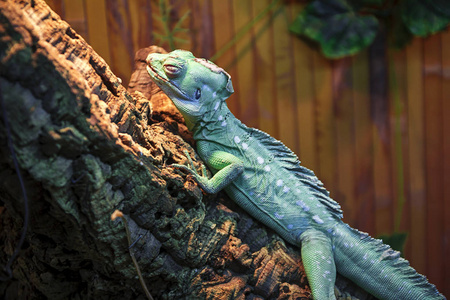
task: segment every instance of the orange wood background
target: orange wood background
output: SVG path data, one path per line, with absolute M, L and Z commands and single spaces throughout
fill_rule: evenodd
M 298 154 L 304 165 L 314 170 L 344 210 L 344 220 L 352 226 L 376 236 L 400 230 L 409 233 L 405 254 L 414 268 L 426 275 L 446 296 L 450 298 L 450 35 L 449 31 L 426 38 L 417 38 L 403 50 L 387 49 L 388 90 L 385 109 L 380 111 L 370 93 L 370 56 L 366 50 L 353 57 L 330 61 L 288 32 L 288 26 L 304 5 L 303 1 L 281 1 L 215 62 L 224 68 L 232 75 L 235 93 L 228 101 L 230 109 L 246 124 L 266 131 L 283 142 Z M 80 33 L 109 64 L 126 85 L 132 71 L 134 53 L 141 48 L 156 44 L 171 50 L 168 43 L 156 39 L 153 33 L 164 34 L 164 24 L 156 18 L 161 15 L 159 0 L 47 0 L 48 4 Z M 188 10 L 189 14 L 181 26 L 187 30 L 176 33 L 175 37 L 187 40 L 175 42 L 176 47 L 192 51 L 195 56 L 210 58 L 270 4 L 273 0 L 194 0 L 190 1 L 164 0 L 172 6 L 169 25 L 173 26 Z M 403 193 L 405 200 L 404 208 L 399 212 L 398 202 Z

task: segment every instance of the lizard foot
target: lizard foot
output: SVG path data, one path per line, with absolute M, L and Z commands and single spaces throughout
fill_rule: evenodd
M 188 165 L 176 164 L 172 164 L 169 166 L 185 171 L 194 176 L 195 180 L 200 184 L 204 182 L 209 180 L 208 175 L 207 177 L 207 172 L 206 168 L 204 164 L 202 164 L 202 167 L 201 174 L 198 173 L 196 169 L 188 151 L 187 150 L 183 150 L 184 153 L 188 161 Z
M 192 175 L 193 175 L 195 180 L 204 191 L 209 194 L 215 194 L 232 182 L 236 177 L 243 173 L 244 167 L 242 160 L 229 153 L 221 151 L 214 151 L 207 159 L 208 165 L 212 168 L 218 170 L 210 180 L 205 167 L 206 166 L 202 165 L 202 174 L 198 173 L 192 161 L 188 152 L 184 151 L 188 161 L 187 165 L 174 164 L 170 166 L 186 171 Z

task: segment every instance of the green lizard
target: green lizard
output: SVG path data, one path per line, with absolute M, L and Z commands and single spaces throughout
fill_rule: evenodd
M 165 92 L 182 114 L 197 143 L 197 152 L 214 174 L 211 179 L 197 172 L 193 166 L 172 165 L 191 173 L 201 188 L 208 193 L 215 193 L 224 189 L 231 198 L 254 217 L 277 232 L 288 242 L 301 248 L 302 259 L 314 299 L 335 299 L 334 290 L 336 271 L 348 278 L 375 296 L 382 299 L 446 299 L 425 277 L 417 273 L 400 254 L 382 243 L 342 222 L 342 212 L 339 204 L 330 198 L 328 192 L 310 169 L 301 166 L 297 156 L 283 144 L 262 131 L 247 127 L 234 117 L 228 108 L 225 101 L 233 92 L 231 77 L 223 70 L 208 60 L 196 58 L 188 51 L 176 50 L 167 54 L 150 54 L 147 59 L 147 69 L 154 82 Z

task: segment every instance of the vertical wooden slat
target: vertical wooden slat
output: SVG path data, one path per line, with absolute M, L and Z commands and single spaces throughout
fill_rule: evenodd
M 64 0 L 64 10 L 65 14 L 64 18 L 71 26 L 76 32 L 82 36 L 89 42 L 89 38 L 87 33 L 84 0 Z
M 103 1 L 86 1 L 86 16 L 88 28 L 89 43 L 102 58 L 109 64 L 111 63 L 110 48 L 108 36 L 105 2 Z
M 349 57 L 334 61 L 333 76 L 333 99 L 335 107 L 336 125 L 336 162 L 337 172 L 336 176 L 337 188 L 335 196 L 343 208 L 345 213 L 344 217 L 346 222 L 353 223 L 356 217 L 356 212 L 353 208 L 355 207 L 354 189 L 354 156 L 355 156 L 353 144 L 354 144 L 354 136 L 352 86 L 352 67 L 351 65 L 352 59 Z
M 201 19 L 201 13 L 198 8 L 199 6 L 198 0 L 192 1 L 169 0 L 171 1 L 164 0 L 169 4 L 171 9 L 170 13 L 169 28 L 173 35 L 174 41 L 174 49 L 172 49 L 167 45 L 166 51 L 171 51 L 177 49 L 183 49 L 192 51 L 195 56 L 199 57 L 203 57 L 199 51 L 196 43 L 201 34 L 199 30 Z M 179 24 L 183 31 L 175 32 L 174 29 L 177 22 L 187 13 L 189 14 L 183 22 Z M 183 40 L 175 40 L 179 38 Z
M 353 87 L 353 101 L 355 140 L 354 149 L 355 147 L 355 205 L 354 209 L 356 213 L 354 226 L 360 230 L 369 232 L 373 234 L 375 231 L 375 217 L 374 213 L 375 209 L 374 197 L 373 174 L 372 170 L 373 166 L 372 154 L 373 150 L 373 135 L 371 117 L 369 82 L 369 64 L 367 51 L 363 51 L 353 57 L 352 77 Z
M 239 86 L 239 94 L 236 95 L 237 101 L 239 101 L 241 109 L 239 117 L 247 126 L 256 127 L 258 124 L 258 110 L 254 83 L 255 71 L 254 64 L 253 45 L 252 41 L 253 33 L 250 29 L 236 44 L 236 69 L 238 74 Z M 252 5 L 251 1 L 244 1 L 234 0 L 233 3 L 234 29 L 236 33 L 252 20 Z
M 442 164 L 443 152 L 442 137 L 443 133 L 442 128 L 442 75 L 441 55 L 442 47 L 439 35 L 434 35 L 425 39 L 424 44 L 424 96 L 425 123 L 426 161 L 427 191 L 427 273 L 430 281 L 435 283 L 438 288 L 443 288 L 443 268 L 439 257 L 443 257 L 443 211 L 443 169 Z
M 443 272 L 444 280 L 442 288 L 444 294 L 450 297 L 450 260 L 448 259 L 450 256 L 450 100 L 450 33 L 448 30 L 441 33 L 442 57 L 442 115 L 443 123 L 442 127 L 443 135 L 443 155 L 442 159 L 443 173 L 443 197 L 442 201 L 443 209 L 443 235 L 442 237 L 444 246 L 443 253 L 444 262 L 443 267 Z
M 275 68 L 274 53 L 274 48 L 268 45 L 273 45 L 273 29 L 271 26 L 270 14 L 259 22 L 255 24 L 254 31 L 255 40 L 254 45 L 254 56 L 255 76 L 254 80 L 255 88 L 255 95 L 257 96 L 258 106 L 258 122 L 257 127 L 262 130 L 272 135 L 276 135 L 276 123 L 275 82 L 273 72 Z M 253 18 L 262 11 L 270 4 L 271 0 L 253 0 L 252 4 L 253 10 Z
M 298 130 L 295 116 L 296 110 L 295 84 L 293 74 L 292 44 L 291 36 L 287 29 L 289 13 L 287 6 L 279 6 L 274 12 L 273 28 L 274 32 L 274 44 L 271 46 L 274 47 L 275 63 L 275 68 L 274 70 L 276 83 L 277 127 L 279 131 L 276 136 L 287 146 L 295 152 L 297 148 L 297 138 Z
M 393 200 L 392 209 L 394 216 L 394 225 L 393 230 L 397 232 L 406 232 L 409 220 L 409 203 L 407 200 L 409 196 L 408 190 L 405 187 L 405 182 L 409 176 L 407 160 L 407 152 L 408 140 L 406 118 L 406 92 L 407 88 L 406 81 L 406 56 L 404 50 L 390 49 L 388 54 L 389 60 L 389 99 L 391 107 L 391 152 L 392 158 L 391 158 L 393 186 Z M 407 248 L 405 248 L 405 253 L 408 253 Z
M 211 57 L 214 53 L 214 37 L 213 16 L 211 12 L 212 1 L 206 0 L 198 0 L 194 1 L 190 1 L 191 19 L 190 17 L 191 29 L 190 28 L 192 44 L 191 50 L 195 52 L 198 56 L 203 57 Z
M 388 95 L 388 62 L 386 54 L 386 30 L 382 29 L 379 33 L 369 49 L 369 58 L 371 113 L 373 125 L 373 169 L 375 209 L 375 217 L 376 235 L 390 233 L 393 228 L 393 216 L 392 207 L 393 203 L 392 184 L 392 180 L 391 141 L 390 137 L 391 133 L 390 122 L 390 109 Z
M 106 1 L 108 32 L 108 36 L 110 45 L 111 65 L 113 72 L 124 81 L 125 86 L 129 79 L 134 61 L 134 54 L 136 49 L 133 48 L 133 44 L 129 11 L 128 2 L 116 1 Z
M 314 52 L 313 56 L 314 72 L 314 91 L 316 99 L 315 115 L 316 119 L 316 147 L 318 163 L 318 167 L 315 171 L 324 183 L 328 190 L 333 191 L 337 190 L 335 187 L 335 172 L 336 168 L 335 153 L 335 125 L 333 107 L 332 74 L 331 61 L 326 59 L 319 52 Z
M 374 139 L 373 157 L 374 177 L 375 214 L 376 235 L 385 234 L 389 234 L 393 229 L 393 213 L 392 208 L 394 204 L 393 199 L 392 188 L 391 153 L 389 153 L 390 149 L 389 145 L 386 144 L 390 142 L 382 139 L 384 139 L 378 128 L 375 126 L 373 127 Z
M 299 133 L 299 148 L 298 154 L 303 165 L 313 170 L 318 170 L 318 162 L 315 144 L 315 136 L 316 130 L 315 125 L 315 106 L 313 68 L 313 49 L 298 38 L 293 38 L 293 45 L 295 62 L 294 62 L 296 95 L 297 97 L 297 121 Z M 300 4 L 297 0 L 292 2 L 292 12 L 291 19 L 295 18 L 300 11 L 304 8 L 304 4 Z
M 129 9 L 131 17 L 131 24 L 133 47 L 135 49 L 139 49 L 147 47 L 153 44 L 154 40 L 152 36 L 153 27 L 152 20 L 152 8 L 149 0 L 134 0 L 129 2 Z
M 57 13 L 62 19 L 65 19 L 64 5 L 63 0 L 45 0 L 45 1 L 53 11 Z
M 201 34 L 203 38 L 201 45 L 201 53 L 203 57 L 211 57 L 214 53 L 214 36 L 213 25 L 212 27 L 214 17 L 211 12 L 212 12 L 212 5 L 211 1 L 203 0 L 202 10 L 202 19 L 204 20 L 201 24 Z
M 214 40 L 215 52 L 219 51 L 226 43 L 232 39 L 235 33 L 234 30 L 233 17 L 232 0 L 225 1 L 212 1 L 212 7 L 214 30 Z M 235 47 L 232 47 L 215 61 L 216 64 L 224 68 L 231 76 L 235 93 L 227 101 L 228 106 L 235 115 L 239 116 L 241 110 L 237 95 L 239 92 L 239 86 L 236 68 L 231 66 L 232 62 L 234 61 L 236 56 Z
M 450 298 L 450 218 L 450 33 L 448 30 L 440 34 L 442 37 L 442 57 L 443 77 L 442 92 L 443 108 L 442 112 L 443 124 L 443 169 L 443 173 L 444 197 L 442 202 L 444 215 L 443 217 L 444 223 L 443 227 L 444 229 L 443 234 L 444 246 L 445 248 L 443 258 L 444 280 L 442 292 Z
M 156 37 L 156 34 L 164 34 L 164 32 L 163 25 L 161 21 L 158 17 L 161 17 L 161 13 L 159 5 L 160 0 L 156 0 L 156 1 L 151 0 L 150 3 L 150 9 L 152 13 L 151 17 L 152 39 L 155 45 L 165 48 L 167 51 L 171 51 L 170 50 L 167 44 L 163 43 L 160 39 Z
M 424 132 L 423 91 L 422 52 L 422 39 L 416 38 L 406 49 L 406 57 L 407 61 L 406 68 L 407 92 L 408 124 L 408 141 L 409 145 L 408 150 L 409 194 L 410 206 L 409 213 L 411 221 L 410 223 L 408 243 L 410 246 L 409 257 L 415 269 L 421 273 L 426 273 L 426 186 L 425 179 L 426 175 L 425 171 Z
M 200 3 L 205 1 L 194 0 L 196 1 L 181 1 L 178 5 L 180 12 L 190 10 L 190 15 L 189 20 L 184 24 L 189 26 L 189 30 L 188 34 L 189 36 L 189 40 L 187 43 L 183 43 L 183 48 L 189 49 L 195 56 L 204 57 L 208 57 L 213 54 L 211 53 L 208 55 L 204 56 L 201 47 L 203 36 L 201 31 L 203 22 L 207 23 L 210 22 L 209 18 L 203 19 L 201 8 L 204 4 Z

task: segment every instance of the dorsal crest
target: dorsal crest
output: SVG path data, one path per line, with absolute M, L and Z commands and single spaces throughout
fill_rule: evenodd
M 234 93 L 231 77 L 223 68 L 217 66 L 217 65 L 210 61 L 206 59 L 202 58 L 194 58 L 194 61 L 200 64 L 217 74 L 222 74 L 226 75 L 227 79 L 227 82 L 226 89 L 230 94 Z

